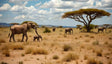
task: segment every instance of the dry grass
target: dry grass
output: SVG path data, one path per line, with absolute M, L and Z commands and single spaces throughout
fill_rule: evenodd
M 30 47 L 29 47 L 25 49 L 25 53 L 28 54 L 32 54 L 34 55 L 38 54 L 42 54 L 47 55 L 48 53 L 48 51 L 43 48 Z
M 29 47 L 25 49 L 25 54 L 29 54 L 32 53 L 33 48 L 31 47 Z
M 66 44 L 63 46 L 63 50 L 66 51 L 72 50 L 72 47 L 70 45 Z
M 0 39 L 0 43 L 6 43 L 5 39 Z
M 59 59 L 59 56 L 58 55 L 54 55 L 53 58 L 53 59 L 57 59 L 55 60 Z
M 69 53 L 63 57 L 63 61 L 70 62 L 70 61 L 79 59 L 79 55 L 78 55 L 74 53 Z
M 48 51 L 42 48 L 35 48 L 32 50 L 32 54 L 35 54 L 33 55 L 38 54 L 42 54 L 47 55 L 48 53 Z
M 87 62 L 87 64 L 99 64 L 99 61 L 94 58 L 89 58 Z
M 99 45 L 99 41 L 97 40 L 92 43 L 94 45 Z
M 11 48 L 14 50 L 23 50 L 24 49 L 24 45 L 20 43 L 14 43 L 16 44 L 12 44 Z
M 111 35 L 112 37 L 112 32 L 110 33 L 96 33 L 98 34 L 93 33 L 89 33 L 81 32 L 77 29 L 73 28 L 74 32 L 73 31 L 73 35 L 65 34 L 64 32 L 65 28 L 57 28 L 55 32 L 45 33 L 43 33 L 44 29 L 45 28 L 38 28 L 38 32 L 41 36 L 42 34 L 43 40 L 41 42 L 33 41 L 33 37 L 35 34 L 35 32 L 33 31 L 28 32 L 28 36 L 29 38 L 27 42 L 20 42 L 22 37 L 22 35 L 15 35 L 15 40 L 18 42 L 8 42 L 9 38 L 7 36 L 8 32 L 3 32 L 8 30 L 6 29 L 10 29 L 8 28 L 0 29 L 0 33 L 1 34 L 0 38 L 3 38 L 0 40 L 4 40 L 5 42 L 0 43 L 0 64 L 3 61 L 5 61 L 10 64 L 19 64 L 19 61 L 22 61 L 25 64 L 59 64 L 94 64 L 111 64 L 112 52 L 112 45 L 111 40 L 112 42 Z M 95 29 L 94 32 L 97 32 L 97 29 Z M 52 28 L 50 28 L 48 29 L 52 30 Z M 21 60 L 18 61 L 18 59 L 19 59 Z M 92 57 L 92 59 L 89 58 Z

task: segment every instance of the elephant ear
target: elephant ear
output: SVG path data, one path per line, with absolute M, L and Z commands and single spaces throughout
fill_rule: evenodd
M 29 30 L 31 27 L 32 29 L 31 24 L 31 23 L 27 23 L 27 29 Z

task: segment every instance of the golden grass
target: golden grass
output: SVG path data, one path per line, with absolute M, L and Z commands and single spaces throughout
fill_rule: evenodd
M 55 60 L 59 59 L 59 56 L 58 55 L 53 55 L 53 59 L 57 59 Z
M 48 51 L 42 48 L 35 48 L 32 50 L 32 54 L 35 54 L 33 55 L 38 54 L 42 54 L 47 55 L 48 53 Z
M 87 64 L 99 64 L 99 61 L 94 58 L 89 58 L 87 62 Z
M 13 45 L 12 43 L 11 49 L 16 50 L 23 50 L 24 49 L 24 45 L 20 43 L 14 43 Z
M 5 39 L 0 39 L 0 43 L 6 43 Z
M 46 49 L 42 48 L 30 47 L 29 47 L 25 49 L 25 54 L 31 54 L 35 55 L 38 54 L 42 54 L 47 55 L 48 53 L 48 51 Z
M 71 62 L 70 61 L 79 59 L 79 55 L 78 55 L 74 53 L 68 53 L 68 54 L 64 56 L 62 60 L 67 62 Z
M 70 45 L 66 44 L 63 46 L 63 51 L 67 51 L 72 50 L 72 47 Z

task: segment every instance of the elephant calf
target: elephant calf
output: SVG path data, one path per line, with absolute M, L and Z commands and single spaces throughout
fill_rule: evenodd
M 40 35 L 36 36 L 36 34 L 33 38 L 33 40 L 34 42 L 37 38 L 37 41 L 40 41 L 41 38 L 42 41 L 42 36 Z

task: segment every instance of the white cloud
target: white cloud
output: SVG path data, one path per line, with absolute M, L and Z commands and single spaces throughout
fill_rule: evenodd
M 43 3 L 39 2 L 41 3 L 38 3 L 34 6 L 39 6 Z
M 2 15 L 3 14 L 0 14 L 0 18 Z
M 25 17 L 25 15 L 20 15 L 18 16 L 17 16 L 13 19 L 24 19 Z
M 7 3 L 5 4 L 4 4 L 0 7 L 0 11 L 5 11 L 10 9 L 12 7 Z

